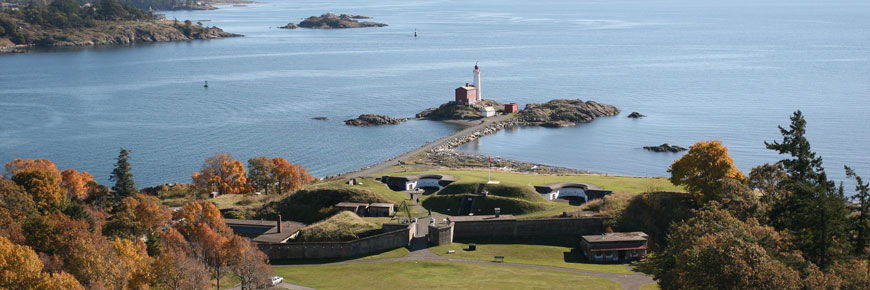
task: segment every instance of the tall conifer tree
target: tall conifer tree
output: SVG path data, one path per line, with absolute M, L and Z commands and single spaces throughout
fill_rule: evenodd
M 848 209 L 842 192 L 838 192 L 833 181 L 828 180 L 822 164 L 822 159 L 811 150 L 809 141 L 805 138 L 806 122 L 800 110 L 792 114 L 790 128 L 779 127 L 783 137 L 782 142 L 765 142 L 767 148 L 791 157 L 779 161 L 788 175 L 787 180 L 780 185 L 787 193 L 785 197 L 774 202 L 769 211 L 771 224 L 778 229 L 788 231 L 796 237 L 795 244 L 809 260 L 823 268 L 829 265 L 846 253 L 848 237 L 846 229 Z
M 112 188 L 113 191 L 117 200 L 126 197 L 131 196 L 138 192 L 134 182 L 129 161 L 129 151 L 121 147 L 119 155 L 116 160 L 115 167 L 110 176 L 110 181 L 115 182 Z

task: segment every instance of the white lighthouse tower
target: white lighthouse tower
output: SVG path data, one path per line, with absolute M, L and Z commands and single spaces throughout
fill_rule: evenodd
M 475 102 L 483 100 L 482 99 L 482 93 L 481 84 L 480 71 L 478 66 L 476 62 L 474 69 L 473 76 L 473 80 L 472 85 L 476 88 L 477 92 L 476 100 Z

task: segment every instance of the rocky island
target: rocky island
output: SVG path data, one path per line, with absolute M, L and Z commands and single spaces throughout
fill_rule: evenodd
M 321 29 L 353 28 L 374 27 L 382 27 L 387 26 L 387 24 L 365 21 L 360 22 L 356 19 L 367 19 L 371 16 L 359 15 L 343 14 L 339 15 L 335 13 L 330 12 L 320 15 L 322 16 L 312 16 L 304 20 L 297 25 L 291 22 L 286 25 L 278 28 L 289 29 L 294 29 L 300 27 L 304 28 Z
M 358 117 L 353 119 L 345 120 L 345 124 L 351 126 L 362 126 L 385 125 L 393 125 L 398 124 L 409 119 L 406 118 L 393 118 L 388 116 L 372 114 L 363 114 Z
M 105 2 L 114 4 L 107 8 L 108 4 L 98 5 L 95 10 L 88 7 L 79 8 L 79 4 L 70 4 L 68 0 L 58 0 L 43 8 L 28 7 L 16 12 L 0 13 L 0 52 L 21 52 L 32 46 L 41 47 L 61 47 L 127 44 L 142 42 L 160 42 L 233 37 L 242 35 L 225 32 L 218 27 L 207 27 L 187 21 L 182 22 L 178 21 L 154 20 L 153 15 L 149 12 L 111 0 Z
M 677 153 L 679 152 L 688 150 L 689 149 L 679 146 L 675 145 L 671 145 L 667 143 L 666 143 L 656 146 L 644 146 L 643 148 L 646 150 L 654 152 L 668 152 Z
M 647 116 L 637 112 L 633 112 L 626 117 L 631 118 L 642 118 Z
M 422 118 L 432 120 L 451 120 L 472 119 L 481 118 L 481 113 L 477 108 L 470 106 L 453 102 L 447 102 L 436 108 L 429 108 L 415 115 L 418 118 Z M 483 99 L 478 104 L 483 107 L 490 106 L 497 108 L 503 108 L 502 104 L 496 101 L 487 99 Z
M 525 125 L 535 125 L 549 127 L 562 127 L 571 126 L 577 123 L 582 123 L 589 122 L 599 117 L 608 116 L 613 116 L 619 114 L 620 110 L 614 106 L 593 101 L 583 101 L 579 99 L 572 100 L 566 99 L 555 99 L 543 104 L 529 104 L 520 112 L 519 117 Z

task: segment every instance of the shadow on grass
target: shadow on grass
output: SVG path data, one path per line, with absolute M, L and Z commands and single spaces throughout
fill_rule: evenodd
M 392 249 L 374 253 L 367 255 L 356 256 L 352 257 L 336 258 L 316 258 L 294 259 L 282 259 L 270 260 L 270 264 L 275 266 L 286 265 L 313 265 L 333 263 L 349 261 L 372 256 L 378 255 L 395 250 L 396 249 Z
M 571 251 L 563 253 L 564 262 L 569 263 L 588 263 L 583 256 L 582 251 L 578 249 L 575 248 L 571 250 Z

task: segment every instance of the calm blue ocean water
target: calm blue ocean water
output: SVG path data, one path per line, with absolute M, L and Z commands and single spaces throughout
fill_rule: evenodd
M 341 121 L 366 112 L 405 117 L 451 99 L 455 87 L 471 81 L 473 63 L 481 62 L 484 98 L 523 104 L 558 98 L 590 99 L 619 106 L 625 114 L 566 129 L 528 128 L 505 131 L 464 146 L 460 150 L 615 174 L 662 175 L 678 154 L 651 154 L 640 147 L 667 142 L 687 146 L 699 140 L 722 139 L 741 170 L 780 158 L 764 148 L 763 142 L 780 138 L 776 125 L 786 125 L 791 112 L 800 108 L 808 116 L 810 141 L 832 175 L 840 179 L 844 163 L 857 168 L 859 174 L 870 176 L 870 158 L 865 152 L 870 136 L 870 29 L 870 2 L 861 0 L 701 1 L 407 1 L 319 1 L 315 3 L 267 0 L 262 4 L 216 10 L 167 12 L 168 19 L 212 20 L 204 23 L 247 35 L 243 38 L 65 50 L 0 56 L 0 162 L 19 157 L 52 159 L 60 167 L 87 170 L 105 183 L 120 146 L 133 150 L 134 175 L 141 186 L 180 181 L 186 183 L 208 155 L 226 151 L 242 161 L 254 156 L 282 156 L 320 176 L 356 169 L 388 158 L 455 131 L 456 127 L 438 122 L 414 121 L 395 126 L 360 128 L 344 126 Z M 369 15 L 390 27 L 352 30 L 282 30 L 275 27 L 329 11 Z M 650 116 L 636 121 L 624 116 L 634 110 Z M 316 116 L 329 116 L 330 121 L 310 120 Z

